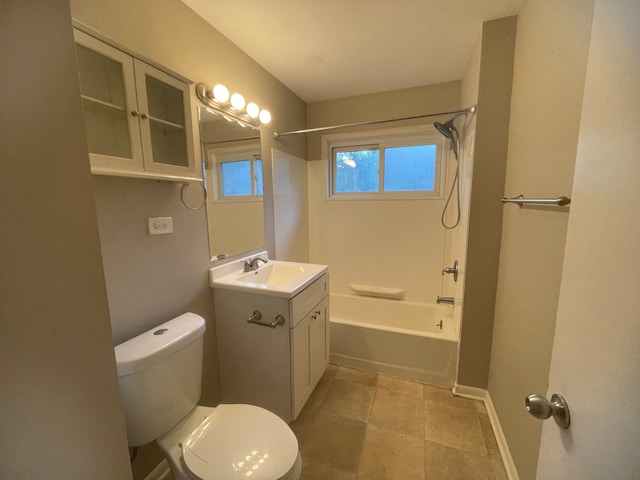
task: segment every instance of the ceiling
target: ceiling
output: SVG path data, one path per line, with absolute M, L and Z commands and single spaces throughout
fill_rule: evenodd
M 307 103 L 350 96 L 460 80 L 482 27 L 483 21 L 516 14 L 525 0 L 193 0 L 181 0 L 228 38 Z

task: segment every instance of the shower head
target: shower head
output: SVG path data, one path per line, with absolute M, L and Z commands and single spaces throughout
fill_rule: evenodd
M 439 122 L 434 122 L 433 124 L 436 129 L 446 138 L 453 141 L 454 139 L 453 137 L 454 131 L 457 136 L 458 132 L 454 124 L 453 125 L 454 120 L 463 115 L 467 115 L 467 113 L 475 113 L 475 106 L 468 110 L 458 113 L 451 118 L 447 121 L 443 123 Z
M 453 138 L 453 132 L 455 128 L 453 125 L 453 119 L 452 119 L 444 123 L 438 122 L 433 123 L 434 127 L 446 138 L 452 140 Z

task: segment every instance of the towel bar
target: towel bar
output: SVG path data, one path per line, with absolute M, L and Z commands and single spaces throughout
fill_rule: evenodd
M 571 200 L 570 198 L 563 196 L 555 198 L 526 198 L 522 195 L 511 198 L 502 198 L 502 203 L 514 203 L 520 206 L 527 205 L 545 205 L 558 206 L 562 207 L 570 204 Z

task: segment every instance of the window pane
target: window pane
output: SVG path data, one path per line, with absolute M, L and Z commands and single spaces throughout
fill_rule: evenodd
M 252 184 L 250 164 L 249 160 L 244 161 L 221 163 L 220 165 L 221 173 L 222 195 L 225 196 L 236 196 L 251 195 L 252 191 L 251 184 Z
M 256 195 L 261 196 L 263 195 L 263 180 L 262 165 L 262 161 L 258 159 L 259 160 L 255 160 L 255 166 L 254 164 L 255 173 L 256 191 Z
M 419 146 L 393 147 L 385 149 L 384 176 L 384 191 L 433 191 L 434 187 L 436 156 L 436 145 L 421 145 Z
M 338 151 L 335 155 L 335 193 L 360 192 L 378 192 L 378 186 L 379 152 L 376 148 L 371 150 Z

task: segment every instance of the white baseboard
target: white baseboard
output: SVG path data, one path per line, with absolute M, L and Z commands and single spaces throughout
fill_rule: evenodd
M 503 431 L 489 392 L 485 389 L 475 387 L 460 385 L 456 383 L 452 390 L 454 395 L 483 401 L 485 405 L 494 434 L 502 459 L 508 480 L 520 480 Z
M 454 395 L 462 397 L 476 400 L 480 400 L 484 402 L 486 397 L 488 393 L 485 389 L 475 387 L 460 385 L 456 383 L 452 390 Z
M 170 473 L 170 468 L 166 460 L 162 460 L 145 478 L 144 480 L 162 480 L 166 478 Z
M 494 433 L 503 461 L 506 473 L 509 480 L 519 480 L 519 476 L 512 458 L 506 438 L 503 431 L 496 411 L 488 391 L 487 392 L 484 402 Z

